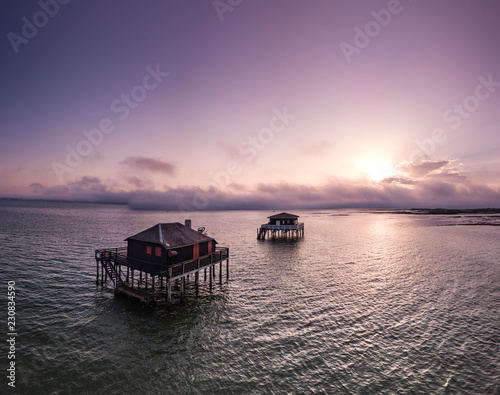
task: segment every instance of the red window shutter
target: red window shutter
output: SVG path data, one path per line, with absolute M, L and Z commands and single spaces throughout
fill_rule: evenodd
M 146 254 L 151 255 L 152 253 L 152 246 L 147 246 L 146 249 Z
M 193 244 L 193 259 L 197 259 L 199 256 L 199 244 L 195 244 L 194 246 Z
M 213 247 L 213 243 L 214 242 L 210 241 L 208 243 L 208 254 L 210 254 L 214 251 L 212 249 Z
M 161 247 L 155 247 L 155 256 L 157 257 L 161 257 L 162 255 L 162 251 Z

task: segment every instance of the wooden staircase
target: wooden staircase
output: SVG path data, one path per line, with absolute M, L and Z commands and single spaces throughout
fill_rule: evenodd
M 101 263 L 112 282 L 115 288 L 122 287 L 125 285 L 120 275 L 116 269 L 115 265 L 113 263 L 112 254 L 108 254 L 110 255 L 105 256 L 101 259 Z

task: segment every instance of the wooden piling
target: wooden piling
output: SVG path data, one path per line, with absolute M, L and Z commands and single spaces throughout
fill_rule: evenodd
M 168 278 L 167 280 L 167 285 L 166 283 L 167 292 L 166 290 L 167 296 L 167 303 L 171 303 L 171 282 Z
M 167 285 L 166 283 L 167 289 L 167 303 L 171 303 L 171 285 L 172 271 L 172 267 L 170 267 L 168 268 L 167 279 Z

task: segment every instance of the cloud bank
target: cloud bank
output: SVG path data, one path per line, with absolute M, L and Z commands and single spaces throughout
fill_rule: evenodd
M 388 178 L 378 182 L 373 182 L 366 179 L 355 180 L 335 178 L 321 185 L 310 185 L 287 182 L 265 183 L 250 186 L 231 184 L 224 188 L 209 187 L 204 189 L 195 186 L 171 188 L 160 190 L 142 188 L 126 191 L 112 188 L 96 177 L 84 177 L 76 181 L 56 186 L 47 186 L 37 183 L 30 185 L 35 198 L 128 204 L 132 209 L 157 209 L 190 211 L 201 210 L 246 209 L 293 209 L 354 207 L 381 208 L 443 207 L 452 208 L 490 207 L 500 207 L 500 189 L 471 183 L 466 177 L 442 162 L 414 168 L 407 167 L 408 174 L 418 175 L 427 174 L 423 177 L 405 176 Z

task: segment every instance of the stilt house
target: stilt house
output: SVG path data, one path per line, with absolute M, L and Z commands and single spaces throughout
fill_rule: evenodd
M 215 239 L 204 234 L 204 228 L 199 228 L 199 232 L 191 229 L 191 221 L 187 219 L 185 225 L 177 222 L 173 223 L 160 223 L 125 239 L 127 247 L 95 250 L 95 256 L 97 264 L 96 273 L 96 283 L 103 285 L 111 283 L 116 292 L 122 292 L 148 303 L 156 298 L 165 286 L 167 302 L 171 302 L 172 281 L 181 280 L 181 298 L 184 298 L 185 284 L 191 274 L 195 277 L 196 292 L 198 295 L 199 272 L 203 270 L 206 281 L 208 268 L 209 272 L 209 285 L 212 290 L 212 280 L 215 276 L 215 266 L 219 263 L 219 280 L 222 284 L 222 262 L 226 260 L 226 277 L 229 277 L 229 247 L 218 247 Z
M 262 224 L 261 228 L 257 229 L 257 240 L 265 240 L 266 235 L 269 233 L 271 238 L 279 238 L 300 237 L 304 235 L 304 223 L 299 223 L 298 220 L 299 216 L 290 213 L 282 212 L 282 213 L 274 215 L 268 217 L 270 221 L 266 224 Z

